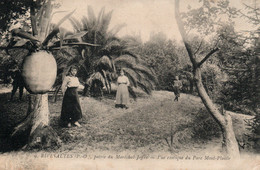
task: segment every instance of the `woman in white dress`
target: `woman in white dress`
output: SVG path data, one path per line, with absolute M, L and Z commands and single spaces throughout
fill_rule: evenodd
M 121 68 L 120 75 L 117 80 L 118 87 L 117 89 L 116 98 L 116 102 L 115 107 L 117 108 L 119 107 L 127 109 L 128 107 L 129 99 L 129 95 L 128 86 L 130 85 L 129 80 L 125 75 L 123 68 L 122 70 Z
M 61 89 L 64 97 L 63 98 L 61 114 L 61 120 L 66 123 L 67 123 L 68 127 L 71 127 L 71 124 L 73 124 L 79 127 L 81 126 L 78 122 L 78 120 L 82 118 L 82 112 L 79 100 L 77 89 L 80 84 L 78 79 L 76 76 L 77 72 L 77 68 L 75 67 L 71 67 L 69 71 L 69 74 L 64 78 Z

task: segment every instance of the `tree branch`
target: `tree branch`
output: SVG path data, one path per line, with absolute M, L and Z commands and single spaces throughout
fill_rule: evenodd
M 181 18 L 179 14 L 180 13 L 179 10 L 179 0 L 175 0 L 175 16 L 177 24 L 183 40 L 184 44 L 186 48 L 191 61 L 193 65 L 193 66 L 197 66 L 197 61 L 196 63 L 195 57 L 193 53 L 190 45 L 187 40 L 187 34 L 184 28 L 183 23 L 181 20 Z
M 200 67 L 211 55 L 212 57 L 212 53 L 213 54 L 219 50 L 220 49 L 216 48 L 212 50 L 199 62 L 198 67 Z
M 197 49 L 194 53 L 195 56 L 196 54 L 199 50 L 202 44 L 203 40 L 201 40 L 199 47 Z

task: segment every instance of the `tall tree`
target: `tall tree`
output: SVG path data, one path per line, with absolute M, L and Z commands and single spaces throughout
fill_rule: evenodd
M 215 120 L 220 127 L 222 131 L 223 137 L 223 143 L 226 150 L 229 155 L 233 157 L 238 157 L 239 155 L 238 143 L 237 143 L 233 129 L 231 116 L 226 112 L 225 113 L 224 109 L 220 110 L 219 109 L 212 101 L 210 97 L 208 95 L 202 83 L 201 70 L 202 65 L 216 52 L 220 49 L 216 48 L 215 48 L 210 51 L 200 60 L 199 60 L 195 56 L 192 48 L 190 44 L 188 39 L 188 35 L 184 27 L 184 24 L 181 18 L 179 10 L 179 0 L 175 0 L 175 17 L 185 46 L 189 56 L 191 62 L 193 67 L 193 71 L 194 81 L 199 95 L 202 101 L 209 112 L 209 113 Z M 207 1 L 202 1 L 205 3 L 210 3 Z M 198 17 L 198 19 L 203 19 L 199 17 Z M 198 15 L 196 16 L 200 16 L 202 15 Z M 212 25 L 209 26 L 212 27 Z
M 32 30 L 32 34 L 22 29 L 12 29 L 12 35 L 23 38 L 16 41 L 12 41 L 5 48 L 7 51 L 11 48 L 24 48 L 28 49 L 29 53 L 25 58 L 23 62 L 22 74 L 25 82 L 26 89 L 31 93 L 30 95 L 28 107 L 27 116 L 14 130 L 12 137 L 14 138 L 22 134 L 28 137 L 27 148 L 34 148 L 38 149 L 47 148 L 52 148 L 60 146 L 60 140 L 56 133 L 49 125 L 48 93 L 47 93 L 52 86 L 56 78 L 57 68 L 56 62 L 49 50 L 53 48 L 61 47 L 56 44 L 51 43 L 51 40 L 58 34 L 60 25 L 73 14 L 74 11 L 66 15 L 56 24 L 52 26 L 51 21 L 52 11 L 54 6 L 51 0 L 44 1 L 31 1 L 30 12 Z M 76 45 L 69 42 L 63 45 Z M 85 43 L 76 43 L 81 45 Z
M 169 87 L 169 83 L 173 82 L 174 75 L 178 74 L 178 70 L 180 70 L 182 63 L 181 63 L 179 55 L 178 55 L 176 42 L 171 40 L 168 40 L 165 34 L 161 32 L 157 33 L 153 33 L 150 35 L 150 39 L 141 46 L 140 45 L 141 50 L 139 50 L 139 54 L 147 64 L 150 67 L 154 70 L 158 80 L 158 84 L 156 85 L 158 89 L 168 89 Z

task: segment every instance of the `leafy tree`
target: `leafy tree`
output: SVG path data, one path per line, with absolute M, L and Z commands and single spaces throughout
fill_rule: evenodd
M 177 46 L 176 42 L 167 39 L 165 34 L 161 32 L 157 33 L 152 33 L 150 37 L 150 40 L 145 43 L 141 46 L 138 46 L 142 48 L 139 50 L 139 54 L 147 64 L 149 67 L 153 69 L 155 73 L 158 80 L 158 83 L 156 87 L 159 89 L 169 89 L 169 85 L 172 81 L 174 77 L 177 73 L 180 68 L 181 68 L 181 64 L 179 58 L 177 54 Z
M 238 146 L 233 129 L 232 124 L 232 120 L 229 114 L 224 111 L 224 109 L 220 110 L 218 108 L 212 101 L 206 91 L 202 82 L 201 71 L 202 66 L 213 54 L 219 50 L 218 48 L 214 48 L 204 55 L 202 59 L 198 58 L 194 53 L 194 50 L 189 42 L 189 39 L 187 31 L 187 26 L 185 29 L 184 25 L 188 26 L 192 24 L 193 26 L 199 21 L 200 25 L 196 25 L 199 27 L 196 27 L 198 32 L 202 32 L 202 34 L 208 35 L 210 31 L 207 30 L 214 29 L 214 22 L 209 21 L 214 21 L 215 17 L 207 19 L 211 14 L 218 16 L 224 10 L 230 12 L 232 18 L 233 9 L 228 7 L 228 1 L 218 1 L 217 7 L 211 5 L 210 1 L 204 0 L 202 7 L 197 10 L 190 10 L 190 12 L 186 12 L 189 14 L 183 14 L 184 22 L 182 20 L 179 10 L 179 0 L 175 0 L 175 17 L 185 46 L 189 56 L 191 62 L 193 67 L 193 73 L 194 81 L 198 91 L 198 93 L 209 113 L 215 120 L 221 128 L 223 136 L 223 143 L 228 154 L 233 157 L 237 157 L 239 155 L 239 151 Z M 201 24 L 204 28 L 199 30 Z M 208 9 L 205 11 L 204 13 L 204 9 Z M 191 19 L 189 23 L 190 17 Z M 212 9 L 214 12 L 213 14 Z

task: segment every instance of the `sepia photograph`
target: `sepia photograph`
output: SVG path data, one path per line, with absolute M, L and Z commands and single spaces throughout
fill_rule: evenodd
M 260 0 L 73 0 L 0 0 L 0 170 L 101 170 L 106 169 L 153 170 L 260 170 Z

